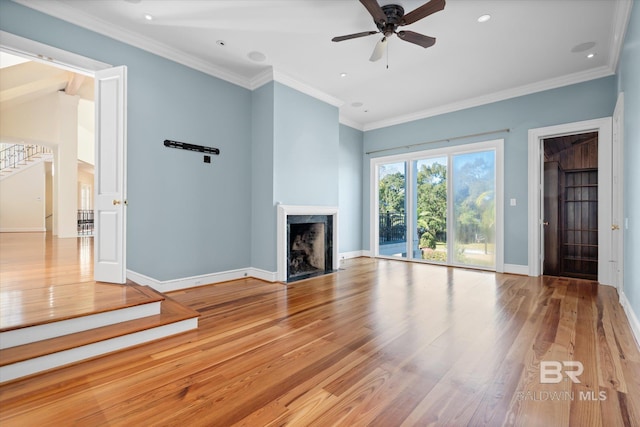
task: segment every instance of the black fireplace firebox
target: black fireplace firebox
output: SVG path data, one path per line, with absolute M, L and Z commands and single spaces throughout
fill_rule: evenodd
M 333 215 L 287 215 L 287 240 L 288 244 L 287 255 L 287 283 L 333 272 Z

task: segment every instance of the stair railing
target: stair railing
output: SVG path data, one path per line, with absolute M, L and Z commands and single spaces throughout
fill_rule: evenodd
M 34 157 L 40 154 L 52 153 L 52 151 L 48 148 L 31 144 L 27 145 L 17 144 L 0 144 L 0 170 L 14 168 L 20 165 L 24 165 Z

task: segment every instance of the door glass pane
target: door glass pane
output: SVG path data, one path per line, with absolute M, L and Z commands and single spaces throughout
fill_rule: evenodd
M 453 196 L 454 200 L 453 213 L 454 236 L 453 255 L 453 262 L 457 264 L 486 267 L 495 267 L 495 150 L 462 154 L 453 156 Z
M 415 242 L 413 246 L 413 258 L 443 263 L 447 263 L 447 237 L 446 233 L 447 221 L 447 157 L 441 157 L 415 161 L 416 191 L 416 209 L 414 217 L 416 234 Z
M 378 169 L 378 189 L 379 203 L 378 207 L 379 221 L 379 228 L 378 243 L 379 255 L 384 256 L 401 257 L 403 258 L 407 256 L 407 249 L 406 200 L 406 164 L 403 162 L 380 165 Z

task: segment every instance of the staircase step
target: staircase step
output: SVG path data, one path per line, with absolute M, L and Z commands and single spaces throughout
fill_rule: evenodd
M 164 296 L 145 286 L 133 285 L 118 285 L 95 282 L 87 282 L 57 286 L 53 295 L 46 294 L 47 290 L 38 285 L 33 288 L 28 288 L 20 290 L 20 300 L 27 303 L 17 304 L 9 298 L 3 299 L 0 304 L 3 314 L 0 327 L 0 349 L 18 346 L 126 321 L 154 315 L 160 313 L 160 303 L 164 300 Z M 50 299 L 56 301 L 52 309 Z M 3 289 L 11 289 L 10 284 Z
M 0 351 L 0 384 L 9 381 L 84 360 L 96 357 L 119 350 L 184 332 L 197 328 L 199 313 L 180 304 L 168 297 L 164 296 L 159 314 L 84 331 L 6 349 Z

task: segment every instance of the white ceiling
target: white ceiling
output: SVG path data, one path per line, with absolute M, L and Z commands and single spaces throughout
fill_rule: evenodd
M 613 74 L 616 66 L 631 7 L 631 0 L 448 0 L 444 10 L 403 28 L 438 38 L 435 46 L 425 49 L 394 37 L 388 43 L 388 70 L 386 57 L 376 63 L 368 60 L 380 35 L 333 43 L 331 37 L 377 29 L 366 9 L 356 0 L 111 0 L 97 1 L 75 0 L 14 0 L 20 3 L 145 49 L 248 88 L 254 88 L 273 78 L 340 107 L 341 122 L 366 130 Z M 380 0 L 381 5 L 392 3 L 403 5 L 406 14 L 427 0 Z M 258 51 L 267 57 L 263 62 L 252 61 L 247 55 Z M 575 47 L 588 42 L 596 43 L 588 51 L 572 52 Z M 491 14 L 489 22 L 479 24 L 476 19 L 483 14 Z M 145 13 L 154 16 L 152 21 L 144 20 Z M 586 55 L 591 52 L 597 54 L 589 60 Z

